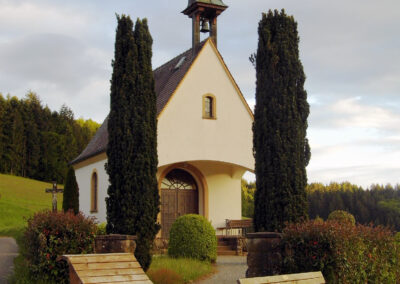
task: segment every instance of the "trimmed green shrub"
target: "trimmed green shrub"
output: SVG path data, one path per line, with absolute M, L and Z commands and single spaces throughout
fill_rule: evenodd
M 44 211 L 37 213 L 28 220 L 28 225 L 24 234 L 23 253 L 28 265 L 31 276 L 38 279 L 54 281 L 57 283 L 68 283 L 68 266 L 66 262 L 60 259 L 60 256 L 67 254 L 74 254 L 93 253 L 94 245 L 94 240 L 97 228 L 93 218 L 86 218 L 79 212 L 76 216 L 70 211 L 65 213 L 59 212 Z
M 355 220 L 354 216 L 346 211 L 340 210 L 335 210 L 330 213 L 327 220 L 335 221 L 340 222 L 347 222 L 353 225 L 355 225 Z
M 210 222 L 205 217 L 194 214 L 189 214 L 180 217 L 174 222 L 171 228 L 168 249 L 168 254 L 172 257 L 176 258 L 180 257 L 189 258 L 214 262 L 216 260 L 217 252 L 217 240 L 215 231 Z
M 298 224 L 290 224 L 284 229 L 283 234 L 282 244 L 285 249 L 285 254 L 282 274 L 287 273 L 298 273 L 321 270 L 328 283 L 399 283 L 399 277 L 400 251 L 395 239 L 393 232 L 386 228 L 359 225 L 355 226 L 348 222 L 340 222 L 334 221 L 318 222 L 311 221 Z

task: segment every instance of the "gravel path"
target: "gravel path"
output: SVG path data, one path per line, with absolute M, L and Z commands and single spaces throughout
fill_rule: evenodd
M 199 284 L 236 284 L 238 279 L 245 278 L 245 274 L 247 269 L 247 256 L 218 256 L 216 264 L 217 273 L 211 276 L 210 278 L 197 282 Z
M 12 238 L 4 238 L 0 237 L 0 284 L 4 284 L 8 283 L 7 279 L 10 274 L 12 273 L 13 269 L 13 262 L 14 258 L 18 255 L 18 247 L 14 239 Z

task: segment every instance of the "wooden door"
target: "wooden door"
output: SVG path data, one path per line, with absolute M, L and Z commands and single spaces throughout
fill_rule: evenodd
M 195 181 L 191 175 L 183 170 L 175 169 L 170 172 L 162 182 L 161 191 L 161 229 L 163 238 L 169 238 L 169 232 L 174 221 L 180 216 L 187 214 L 198 214 L 198 190 Z
M 177 209 L 176 190 L 163 189 L 161 192 L 161 203 L 162 213 L 161 217 L 162 223 L 162 237 L 165 238 L 169 238 L 169 232 L 171 227 L 173 223 L 176 219 L 177 217 Z
M 198 214 L 198 210 L 197 191 L 193 190 L 178 190 L 177 194 L 178 206 L 178 217 L 182 215 L 189 214 Z

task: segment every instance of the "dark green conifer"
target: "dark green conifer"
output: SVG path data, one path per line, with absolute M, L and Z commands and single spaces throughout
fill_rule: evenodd
M 134 206 L 137 210 L 138 217 L 135 224 L 136 234 L 138 238 L 135 255 L 145 270 L 149 267 L 151 260 L 150 250 L 156 235 L 160 228 L 157 222 L 157 217 L 160 205 L 157 181 L 156 177 L 158 160 L 157 153 L 157 125 L 156 94 L 155 94 L 153 73 L 151 61 L 152 57 L 152 39 L 148 27 L 146 18 L 142 21 L 138 19 L 135 25 L 134 36 L 137 48 L 137 66 L 138 70 L 135 83 L 135 94 L 129 105 L 132 113 L 130 124 L 132 127 L 133 138 L 129 148 L 132 152 L 131 162 L 132 168 L 130 181 L 132 182 Z
M 79 190 L 74 170 L 72 167 L 69 167 L 65 183 L 63 197 L 63 211 L 66 212 L 70 210 L 74 211 L 74 215 L 79 213 Z
M 306 135 L 309 106 L 307 102 L 307 94 L 304 88 L 305 75 L 299 58 L 297 24 L 292 16 L 287 16 L 283 9 L 280 13 L 276 10 L 262 15 L 258 30 L 259 36 L 258 48 L 256 56 L 256 71 L 257 75 L 255 117 L 253 127 L 253 140 L 254 148 L 256 179 L 255 207 L 254 222 L 256 231 L 280 231 L 283 227 L 285 222 L 296 222 L 307 217 L 307 207 L 306 188 L 307 182 L 306 169 L 310 156 L 310 152 Z
M 134 33 L 132 29 L 133 24 L 130 18 L 126 16 L 118 17 L 118 24 L 115 51 L 114 67 L 111 84 L 111 108 L 108 125 L 109 141 L 107 150 L 108 162 L 106 167 L 110 182 L 107 201 L 107 232 L 112 233 L 117 233 L 137 235 L 136 257 L 145 270 L 149 267 L 151 260 L 150 249 L 159 227 L 157 223 L 157 215 L 159 211 L 159 199 L 156 176 L 157 166 L 156 98 L 154 87 L 154 81 L 151 63 L 152 51 L 152 41 L 148 28 L 146 20 L 137 20 Z
M 132 206 L 132 194 L 126 182 L 126 170 L 127 172 L 126 160 L 128 155 L 127 142 L 127 138 L 131 131 L 128 129 L 129 123 L 127 120 L 128 104 L 128 98 L 133 96 L 133 90 L 135 74 L 134 62 L 136 57 L 134 53 L 135 47 L 133 36 L 133 23 L 129 17 L 122 15 L 121 17 L 117 16 L 118 24 L 116 35 L 115 52 L 113 63 L 113 72 L 111 82 L 110 107 L 110 112 L 108 120 L 108 140 L 107 154 L 108 160 L 106 168 L 109 178 L 108 198 L 106 199 L 107 211 L 107 233 L 128 233 L 129 229 L 129 222 L 136 217 L 132 214 L 135 209 Z

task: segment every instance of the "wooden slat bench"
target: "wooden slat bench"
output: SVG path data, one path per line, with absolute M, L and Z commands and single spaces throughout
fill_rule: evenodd
M 239 231 L 239 235 L 244 235 L 247 228 L 251 228 L 253 224 L 253 223 L 252 219 L 234 220 L 226 219 L 226 223 L 225 227 L 221 227 L 217 228 L 217 230 L 226 232 L 226 235 L 231 235 L 232 233 L 232 229 L 236 229 Z
M 262 277 L 251 278 L 241 279 L 236 282 L 239 284 L 275 284 L 279 283 L 294 284 L 325 284 L 326 282 L 321 272 L 319 271 L 317 272 L 313 272 L 294 274 L 281 275 Z
M 73 284 L 98 283 L 141 284 L 153 284 L 151 282 L 132 253 L 112 253 L 108 254 L 97 254 L 75 255 L 64 255 L 63 259 L 67 261 L 69 265 L 70 283 Z

